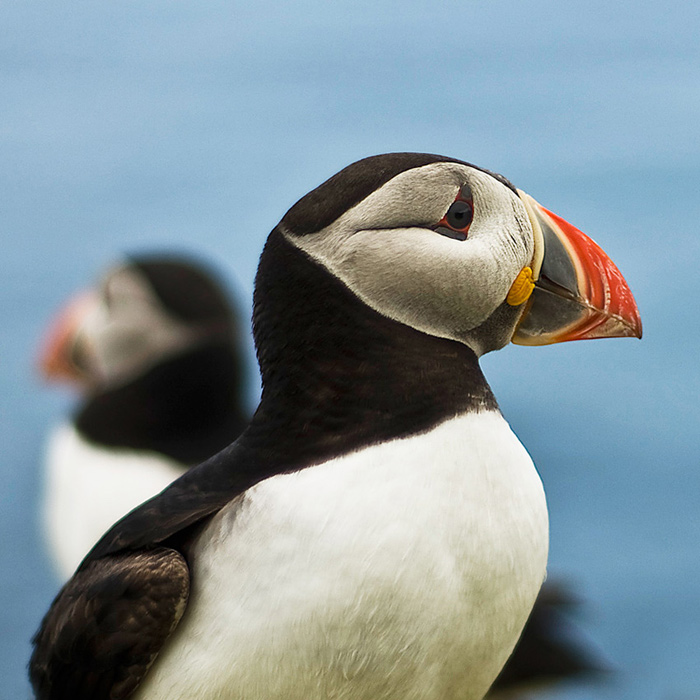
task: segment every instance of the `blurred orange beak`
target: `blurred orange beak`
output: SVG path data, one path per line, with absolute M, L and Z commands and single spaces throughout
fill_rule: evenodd
M 614 337 L 642 337 L 642 325 L 638 309 L 631 291 L 619 270 L 606 253 L 591 239 L 572 225 L 543 207 L 527 194 L 519 191 L 519 195 L 526 207 L 535 234 L 535 254 L 532 268 L 534 287 L 511 342 L 523 345 L 543 345 L 573 340 Z
M 83 373 L 75 362 L 74 351 L 79 330 L 87 314 L 94 306 L 96 302 L 95 294 L 91 292 L 83 292 L 72 299 L 55 318 L 40 345 L 39 366 L 44 377 L 49 380 L 65 380 L 73 382 L 82 382 L 84 378 Z

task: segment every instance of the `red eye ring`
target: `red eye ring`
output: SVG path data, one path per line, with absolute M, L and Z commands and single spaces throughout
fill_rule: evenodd
M 449 208 L 444 217 L 439 221 L 434 230 L 442 235 L 459 240 L 466 240 L 468 230 L 472 222 L 474 212 L 471 197 L 465 198 L 464 187 Z

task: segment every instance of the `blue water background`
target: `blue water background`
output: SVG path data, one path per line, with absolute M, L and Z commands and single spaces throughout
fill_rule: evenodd
M 580 624 L 589 640 L 617 670 L 608 682 L 596 687 L 572 685 L 551 696 L 567 700 L 697 700 L 700 696 L 700 469 L 698 340 L 700 239 L 700 4 L 684 2 L 425 1 L 189 2 L 36 2 L 2 3 L 0 19 L 0 699 L 29 698 L 25 672 L 30 637 L 57 588 L 40 541 L 36 517 L 43 444 L 47 431 L 73 404 L 71 395 L 42 386 L 32 366 L 38 338 L 62 301 L 123 252 L 172 248 L 196 251 L 214 262 L 248 309 L 257 258 L 267 233 L 296 199 L 347 163 L 365 155 L 396 150 L 429 151 L 465 159 L 498 171 L 599 241 L 619 265 L 638 297 L 646 338 L 569 344 L 537 349 L 511 347 L 484 359 L 485 371 L 510 422 L 533 456 L 543 476 L 551 505 L 551 571 L 570 580 L 587 602 Z M 248 398 L 254 406 L 259 384 L 251 367 Z

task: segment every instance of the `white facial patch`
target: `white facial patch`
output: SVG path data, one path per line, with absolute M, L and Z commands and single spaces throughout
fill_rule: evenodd
M 103 285 L 101 299 L 82 324 L 76 342 L 86 353 L 90 372 L 100 384 L 112 386 L 122 384 L 143 373 L 166 358 L 194 345 L 198 341 L 199 332 L 169 314 L 152 290 L 145 276 L 131 268 L 121 267 L 107 275 Z
M 289 240 L 327 268 L 371 308 L 393 319 L 432 335 L 463 341 L 467 332 L 482 324 L 504 300 L 518 273 L 533 257 L 532 230 L 524 205 L 512 190 L 485 172 L 458 163 L 440 162 L 402 172 L 349 210 L 322 231 L 302 236 L 287 234 Z M 453 240 L 430 229 L 444 216 L 465 182 L 473 193 L 474 217 L 465 241 Z

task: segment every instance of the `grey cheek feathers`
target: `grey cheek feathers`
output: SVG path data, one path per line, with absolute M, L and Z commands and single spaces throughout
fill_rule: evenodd
M 394 229 L 389 231 L 364 231 L 357 234 L 346 245 L 345 255 L 333 271 L 361 298 L 376 310 L 425 332 L 456 339 L 455 334 L 459 329 L 472 328 L 482 323 L 494 308 L 493 300 L 506 295 L 513 278 L 500 259 L 481 241 L 455 241 L 423 229 Z
M 465 174 L 454 171 L 465 166 L 445 168 L 432 165 L 403 173 L 347 212 L 325 230 L 304 237 L 286 236 L 289 240 L 320 263 L 345 284 L 366 304 L 383 315 L 432 335 L 468 342 L 468 332 L 483 323 L 504 300 L 513 281 L 532 256 L 532 238 L 525 210 L 514 193 L 490 176 L 469 168 L 469 182 L 474 194 L 475 216 L 467 241 L 454 241 L 419 226 L 406 227 L 406 221 L 437 222 L 451 204 Z
M 204 336 L 196 327 L 188 325 L 172 317 L 150 290 L 150 284 L 145 276 L 133 269 L 116 269 L 113 275 L 112 309 L 108 310 L 102 305 L 95 308 L 91 316 L 86 319 L 79 333 L 77 342 L 83 342 L 100 384 L 115 388 L 128 382 L 141 375 L 167 358 L 194 347 L 204 340 Z

